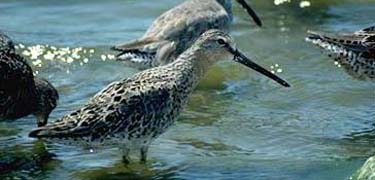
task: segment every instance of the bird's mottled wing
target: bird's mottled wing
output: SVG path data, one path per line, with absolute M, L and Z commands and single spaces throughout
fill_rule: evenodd
M 375 57 L 375 34 L 371 34 L 373 35 L 369 35 L 362 40 L 364 41 L 362 41 L 365 46 L 371 48 L 371 50 Z
M 172 101 L 168 90 L 161 88 L 157 88 L 158 84 L 153 84 L 155 88 L 145 88 L 142 84 L 147 83 L 141 80 L 131 79 L 125 79 L 125 80 L 113 83 L 93 97 L 85 106 L 78 110 L 45 127 L 39 128 L 30 133 L 30 136 L 34 137 L 57 138 L 82 138 L 89 142 L 95 142 L 104 140 L 106 138 L 111 138 L 124 135 L 132 136 L 132 132 L 136 134 L 139 133 L 140 128 L 148 126 L 152 119 L 161 115 L 164 108 L 168 108 L 168 104 Z M 151 85 L 153 82 L 146 82 Z

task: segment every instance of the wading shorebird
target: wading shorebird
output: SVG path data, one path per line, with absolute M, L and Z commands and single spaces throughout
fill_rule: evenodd
M 166 65 L 156 67 L 137 73 L 133 77 L 127 78 L 117 82 L 113 82 L 89 100 L 89 102 L 79 109 L 49 125 L 35 129 L 28 135 L 31 137 L 42 138 L 53 141 L 71 144 L 79 144 L 88 147 L 97 147 L 104 144 L 119 144 L 123 151 L 123 159 L 125 163 L 129 163 L 129 159 L 128 154 L 131 149 L 140 149 L 141 157 L 141 162 L 145 162 L 149 144 L 175 122 L 185 104 L 200 80 L 211 66 L 224 57 L 232 56 L 233 60 L 243 64 L 253 69 L 274 80 L 284 86 L 289 87 L 288 83 L 250 60 L 238 50 L 236 49 L 233 41 L 227 33 L 219 30 L 209 30 L 202 35 L 190 48 L 183 53 L 173 62 Z
M 348 74 L 357 79 L 364 80 L 375 80 L 375 25 L 361 30 L 351 34 L 345 34 L 329 35 L 324 33 L 316 32 L 308 32 L 309 34 L 306 40 L 318 46 L 327 52 L 329 57 L 333 58 L 337 63 L 345 69 Z
M 10 38 L 0 32 L 0 120 L 13 120 L 32 114 L 37 118 L 37 124 L 39 127 L 47 124 L 47 121 L 50 113 L 56 106 L 58 99 L 58 93 L 56 90 L 48 81 L 34 77 L 32 70 L 24 58 L 16 53 L 14 45 Z
M 125 62 L 128 65 L 140 69 L 146 69 L 171 62 L 194 43 L 194 42 L 201 34 L 210 29 L 220 29 L 226 31 L 228 31 L 233 18 L 232 9 L 232 0 L 188 0 L 164 13 L 155 20 L 143 36 L 143 37 L 137 40 L 113 47 L 111 48 L 120 52 L 116 57 L 116 60 Z M 236 0 L 243 7 L 259 26 L 262 24 L 259 18 L 245 0 Z

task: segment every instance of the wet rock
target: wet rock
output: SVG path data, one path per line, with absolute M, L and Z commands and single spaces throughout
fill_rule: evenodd
M 352 177 L 349 179 L 358 180 L 375 180 L 375 156 L 371 157 L 370 157 L 365 163 L 360 170 L 358 170 L 356 174 Z
M 8 173 L 12 173 L 17 171 L 28 172 L 39 170 L 55 156 L 55 155 L 48 152 L 45 147 L 43 143 L 39 142 L 41 143 L 37 143 L 31 148 L 20 146 L 7 147 L 3 149 L 0 149 L 0 180 L 2 175 L 6 175 Z

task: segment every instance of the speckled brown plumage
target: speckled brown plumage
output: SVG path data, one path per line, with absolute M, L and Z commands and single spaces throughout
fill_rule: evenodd
M 117 82 L 113 82 L 89 100 L 89 102 L 79 109 L 49 125 L 33 130 L 30 134 L 31 137 L 37 137 L 72 144 L 79 144 L 91 147 L 103 144 L 118 144 L 124 150 L 124 157 L 127 157 L 128 149 L 133 148 L 140 148 L 142 161 L 146 160 L 147 149 L 152 140 L 159 136 L 169 128 L 175 121 L 199 81 L 212 64 L 230 55 L 234 56 L 234 60 L 242 63 L 275 80 L 284 86 L 290 86 L 287 83 L 273 74 L 252 62 L 234 48 L 234 43 L 227 33 L 217 30 L 210 30 L 205 33 L 195 42 L 193 46 L 178 57 L 176 61 L 163 66 L 152 68 L 138 73 L 132 77 L 121 80 Z
M 164 13 L 154 21 L 142 38 L 122 45 L 116 46 L 112 49 L 120 51 L 120 54 L 117 55 L 117 60 L 126 62 L 129 65 L 141 69 L 145 69 L 169 63 L 175 59 L 183 52 L 192 45 L 195 40 L 204 32 L 214 28 L 228 31 L 230 23 L 232 22 L 232 0 L 188 0 Z M 256 23 L 260 26 L 261 22 L 256 14 L 244 0 L 237 0 L 247 11 L 252 16 Z
M 311 42 L 316 45 L 323 49 L 332 58 L 342 66 L 348 74 L 357 79 L 364 80 L 375 80 L 375 26 L 373 26 L 356 32 L 351 34 L 346 34 L 330 35 L 322 33 L 313 32 L 309 32 L 309 36 L 307 37 L 307 41 Z
M 33 113 L 37 118 L 38 127 L 46 124 L 50 112 L 55 108 L 58 97 L 57 92 L 50 83 L 43 79 L 34 78 L 32 70 L 24 58 L 16 53 L 14 46 L 10 38 L 0 32 L 0 120 L 14 120 L 28 115 Z

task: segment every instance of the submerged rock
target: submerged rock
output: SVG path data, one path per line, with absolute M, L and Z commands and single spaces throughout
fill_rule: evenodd
M 358 172 L 352 177 L 349 179 L 362 180 L 375 180 L 375 156 L 369 158 Z
M 52 159 L 55 155 L 48 152 L 45 147 L 43 143 L 40 142 L 35 144 L 32 149 L 25 147 L 21 146 L 17 146 L 9 147 L 2 149 L 0 149 L 0 180 L 2 175 L 6 175 L 8 173 L 12 173 L 17 171 L 28 172 L 39 170 L 48 162 Z

